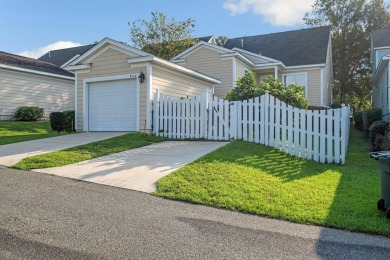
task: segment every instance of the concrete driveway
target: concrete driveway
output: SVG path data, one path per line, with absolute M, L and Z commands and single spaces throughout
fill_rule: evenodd
M 4 145 L 0 145 L 0 165 L 11 166 L 23 159 L 30 156 L 47 153 L 72 147 L 115 137 L 121 135 L 126 134 L 126 132 L 88 132 L 84 133 L 74 134 L 55 137 L 10 144 Z
M 154 192 L 156 189 L 155 182 L 159 179 L 177 169 L 227 144 L 228 142 L 181 141 L 180 141 L 167 141 L 119 153 L 101 157 L 70 165 L 61 167 L 33 170 L 37 172 L 45 173 L 86 181 L 102 184 L 145 192 Z

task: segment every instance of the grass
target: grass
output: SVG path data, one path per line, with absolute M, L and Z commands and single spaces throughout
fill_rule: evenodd
M 57 167 L 71 164 L 107 155 L 124 151 L 135 148 L 144 146 L 152 143 L 164 141 L 166 138 L 153 136 L 140 133 L 130 133 L 125 135 L 120 136 L 101 141 L 95 142 L 58 151 L 26 158 L 11 167 L 18 169 L 29 170 L 33 169 Z
M 19 121 L 0 121 L 0 145 L 26 141 L 39 139 L 58 136 L 57 132 L 51 131 L 50 125 L 49 121 L 22 122 Z M 69 134 L 65 132 L 64 133 L 60 133 L 60 135 Z
M 158 190 L 154 194 L 158 196 L 237 211 L 272 217 L 302 223 L 319 225 L 383 235 L 390 236 L 390 222 L 385 218 L 384 213 L 377 210 L 376 203 L 380 196 L 380 176 L 376 161 L 368 157 L 368 144 L 362 137 L 361 133 L 352 128 L 346 165 L 323 164 L 291 157 L 268 147 L 240 141 L 234 142 L 211 153 L 165 177 L 158 181 Z

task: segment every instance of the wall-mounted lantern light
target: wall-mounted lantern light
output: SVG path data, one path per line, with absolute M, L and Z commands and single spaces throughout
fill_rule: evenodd
M 145 79 L 145 74 L 141 71 L 138 77 L 140 83 L 143 83 Z

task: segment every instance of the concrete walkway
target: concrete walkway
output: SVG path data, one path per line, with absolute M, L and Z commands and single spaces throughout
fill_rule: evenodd
M 36 140 L 4 145 L 0 145 L 0 165 L 11 166 L 23 159 L 30 156 L 47 153 L 64 149 L 72 147 L 115 137 L 121 135 L 126 134 L 126 132 L 87 132 L 85 133 L 74 134 L 55 137 Z
M 155 183 L 157 180 L 177 169 L 227 144 L 227 142 L 178 141 L 169 141 L 158 143 L 147 146 L 93 159 L 75 164 L 59 167 L 33 170 L 37 172 L 45 173 L 107 185 L 150 193 L 156 190 Z

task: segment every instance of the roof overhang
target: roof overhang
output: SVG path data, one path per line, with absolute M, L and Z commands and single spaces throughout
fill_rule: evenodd
M 217 84 L 221 84 L 221 81 L 219 80 L 206 75 L 186 68 L 163 59 L 156 57 L 152 55 L 148 55 L 148 56 L 133 58 L 129 58 L 128 61 L 129 64 L 139 63 L 148 62 L 152 62 L 163 66 L 168 67 L 174 70 L 179 71 L 186 74 L 194 76 L 203 80 L 209 81 L 210 83 Z
M 381 58 L 380 62 L 374 75 L 372 82 L 374 84 L 378 81 L 381 73 L 386 67 L 388 64 L 390 60 L 390 54 L 387 55 Z
M 23 72 L 45 76 L 59 78 L 63 79 L 74 80 L 75 78 L 73 77 L 61 75 L 53 73 L 44 72 L 35 70 L 27 69 L 13 66 L 2 64 L 0 64 L 0 68 L 22 72 Z

